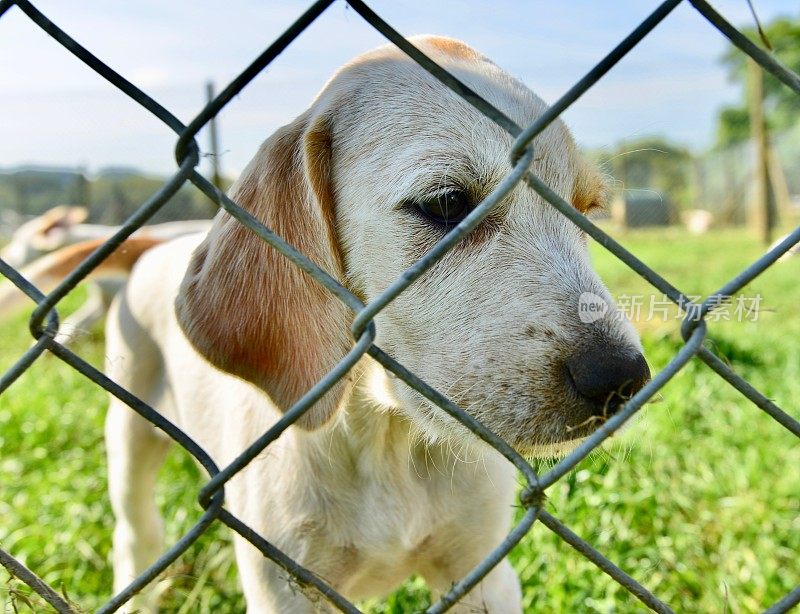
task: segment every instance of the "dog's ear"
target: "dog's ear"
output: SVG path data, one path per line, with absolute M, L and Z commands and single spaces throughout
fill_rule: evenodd
M 581 155 L 577 155 L 575 174 L 571 198 L 571 202 L 578 211 L 585 214 L 594 209 L 601 209 L 607 206 L 610 190 L 607 182 L 594 165 Z
M 36 220 L 36 228 L 30 238 L 31 245 L 38 250 L 45 252 L 52 251 L 63 246 L 67 236 L 67 229 L 82 222 L 88 217 L 88 211 L 85 207 L 79 206 L 61 205 L 51 209 Z
M 285 411 L 332 368 L 352 346 L 349 328 L 353 316 L 346 306 L 312 278 L 227 213 L 219 213 L 207 237 L 194 253 L 176 301 L 177 318 L 192 345 L 215 366 L 254 384 L 267 393 L 281 411 Z M 344 276 L 335 227 L 334 197 L 331 182 L 331 136 L 329 120 L 306 113 L 289 125 L 276 131 L 262 146 L 231 190 L 233 200 L 340 281 Z M 341 403 L 350 383 L 341 380 L 299 420 L 298 425 L 311 430 L 325 423 Z

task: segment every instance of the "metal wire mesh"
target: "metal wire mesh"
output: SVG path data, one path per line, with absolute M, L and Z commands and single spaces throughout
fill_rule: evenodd
M 119 231 L 65 278 L 56 289 L 46 297 L 1 259 L 0 272 L 38 304 L 30 319 L 30 330 L 36 342 L 0 379 L 0 395 L 47 350 L 116 397 L 166 433 L 201 463 L 212 477 L 199 493 L 199 501 L 205 511 L 198 522 L 150 567 L 98 611 L 104 613 L 116 611 L 171 564 L 215 522 L 221 522 L 233 529 L 286 571 L 299 587 L 315 590 L 342 612 L 360 611 L 321 578 L 305 568 L 223 508 L 225 484 L 293 424 L 366 353 L 493 447 L 518 469 L 526 482 L 519 499 L 526 513 L 497 548 L 426 611 L 432 614 L 446 611 L 479 582 L 502 560 L 538 520 L 655 612 L 672 612 L 671 608 L 542 507 L 545 491 L 615 432 L 696 355 L 701 360 L 763 411 L 800 439 L 800 423 L 748 383 L 702 344 L 707 330 L 706 317 L 722 298 L 737 292 L 765 270 L 800 239 L 800 228 L 701 303 L 694 302 L 591 222 L 528 170 L 535 138 L 658 25 L 682 0 L 666 0 L 529 127 L 522 128 L 418 50 L 360 0 L 345 0 L 354 11 L 436 78 L 517 139 L 510 151 L 510 171 L 501 184 L 454 229 L 367 306 L 323 270 L 250 215 L 198 173 L 199 151 L 195 141 L 196 133 L 317 18 L 334 0 L 319 0 L 310 7 L 186 126 L 156 101 L 105 64 L 47 18 L 29 0 L 0 0 L 0 17 L 14 5 L 67 50 L 175 132 L 177 172 L 125 222 Z M 375 336 L 373 318 L 484 219 L 499 200 L 519 183 L 524 183 L 682 309 L 685 314 L 682 331 L 685 343 L 664 369 L 578 447 L 541 476 L 512 447 L 373 343 Z M 206 452 L 177 426 L 53 339 L 59 327 L 56 305 L 130 235 L 149 220 L 188 180 L 218 205 L 319 282 L 355 312 L 351 331 L 356 342 L 349 353 L 272 427 L 225 468 L 218 468 Z M 800 96 L 800 78 L 744 36 L 703 0 L 688 0 L 700 14 L 735 45 Z M 6 551 L 0 550 L 0 563 L 60 612 L 74 612 L 66 600 Z M 772 613 L 785 612 L 800 602 L 800 585 L 765 611 Z

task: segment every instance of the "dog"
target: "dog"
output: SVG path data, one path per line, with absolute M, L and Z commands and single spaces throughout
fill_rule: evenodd
M 135 262 L 144 252 L 165 241 L 161 238 L 150 236 L 144 233 L 127 238 L 83 279 L 90 282 L 90 295 L 85 304 L 61 325 L 55 337 L 56 341 L 66 344 L 74 340 L 84 327 L 104 316 L 115 294 L 124 284 Z M 104 243 L 106 239 L 98 238 L 71 244 L 39 257 L 19 269 L 20 274 L 44 294 L 51 292 L 76 268 L 91 254 Z M 0 320 L 26 308 L 33 309 L 32 300 L 10 281 L 0 281 Z
M 447 590 L 497 546 L 509 530 L 516 489 L 516 469 L 445 413 L 366 356 L 291 428 L 226 485 L 226 508 L 353 601 L 386 594 L 414 572 L 423 575 L 435 596 Z M 578 313 L 579 296 L 587 291 L 611 305 L 612 299 L 590 265 L 585 234 L 527 187 L 518 185 L 475 230 L 376 316 L 376 344 L 527 456 L 548 456 L 570 450 L 650 378 L 637 335 L 629 322 L 610 317 L 583 324 Z M 511 138 L 391 45 L 357 56 L 334 75 L 306 112 L 268 138 L 230 191 L 233 199 L 368 302 L 419 259 L 507 175 Z M 221 467 L 228 464 L 337 363 L 353 345 L 349 330 L 353 315 L 341 302 L 224 211 L 206 236 L 184 237 L 147 251 L 139 260 L 126 287 L 113 304 L 107 326 L 108 375 L 182 427 Z M 154 477 L 169 447 L 168 438 L 118 400 L 112 398 L 106 422 L 110 494 L 116 519 L 113 542 L 115 591 L 121 590 L 162 552 L 161 521 L 153 500 Z M 428 35 L 410 41 L 522 126 L 530 123 L 547 108 L 531 91 L 465 43 Z M 536 139 L 533 169 L 546 183 L 584 212 L 603 204 L 605 185 L 597 171 L 581 157 L 567 128 L 557 120 Z M 322 607 L 290 584 L 285 573 L 237 534 L 234 549 L 249 613 L 302 613 Z M 521 587 L 510 563 L 504 559 L 455 607 L 455 611 L 521 612 Z M 156 608 L 151 597 L 127 607 Z
M 23 275 L 45 292 L 52 290 L 61 279 L 103 242 L 119 230 L 118 226 L 82 223 L 88 215 L 88 209 L 78 206 L 60 205 L 20 226 L 13 234 L 10 241 L 0 252 L 0 258 L 13 267 L 23 269 Z M 146 226 L 137 231 L 122 247 L 120 254 L 125 253 L 135 257 L 117 258 L 115 262 L 104 262 L 91 275 L 87 299 L 79 309 L 62 323 L 56 338 L 59 343 L 69 344 L 105 316 L 114 297 L 124 284 L 130 272 L 129 268 L 144 250 L 157 244 L 182 235 L 208 231 L 211 224 L 210 220 L 186 220 Z M 0 318 L 6 317 L 18 310 L 31 304 L 27 297 L 11 284 L 4 284 L 0 289 Z

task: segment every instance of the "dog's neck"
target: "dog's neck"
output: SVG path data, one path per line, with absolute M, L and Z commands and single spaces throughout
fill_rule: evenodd
M 486 500 L 506 502 L 512 500 L 516 475 L 513 467 L 493 451 L 470 449 L 461 442 L 426 437 L 406 414 L 405 410 L 392 401 L 382 368 L 374 363 L 354 374 L 356 383 L 346 404 L 328 425 L 315 431 L 292 430 L 292 436 L 302 438 L 295 450 L 302 452 L 291 458 L 292 467 L 325 494 L 314 499 L 325 510 L 327 526 L 334 526 L 346 542 L 363 544 L 365 539 L 371 539 L 382 548 L 392 543 L 412 552 L 417 551 L 430 535 L 446 528 L 438 524 L 444 518 L 446 522 L 455 508 L 467 509 L 474 504 L 476 489 L 480 494 L 481 506 L 487 506 Z M 364 510 L 379 510 L 379 523 L 363 517 Z M 354 524 L 354 518 L 361 518 L 365 525 Z M 440 510 L 448 511 L 441 517 Z
M 487 450 L 465 445 L 462 439 L 458 445 L 446 439 L 434 439 L 415 424 L 392 395 L 386 372 L 373 361 L 366 365 L 360 364 L 354 374 L 355 384 L 346 405 L 329 425 L 313 434 L 319 462 L 329 462 L 330 458 L 349 459 L 351 472 L 367 480 L 395 481 L 403 475 L 409 479 L 430 482 L 442 477 L 449 481 L 465 471 L 474 476 L 477 465 L 482 472 L 485 463 L 490 462 L 486 455 L 495 456 Z

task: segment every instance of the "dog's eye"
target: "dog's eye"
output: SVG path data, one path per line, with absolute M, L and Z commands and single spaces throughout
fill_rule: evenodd
M 467 214 L 469 210 L 470 198 L 466 192 L 459 190 L 451 190 L 424 199 L 416 203 L 417 207 L 429 218 L 438 223 L 449 227 L 453 226 L 462 220 Z

